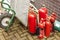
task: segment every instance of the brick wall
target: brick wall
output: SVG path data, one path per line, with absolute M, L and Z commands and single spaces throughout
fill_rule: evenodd
M 57 13 L 57 17 L 59 18 L 56 19 L 60 21 L 60 0 L 36 0 L 34 3 L 30 2 L 35 5 L 37 9 L 41 8 L 43 3 L 44 4 L 45 4 L 48 9 L 49 16 L 52 12 L 56 12 Z

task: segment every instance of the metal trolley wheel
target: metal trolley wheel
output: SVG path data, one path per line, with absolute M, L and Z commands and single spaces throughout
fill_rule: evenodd
M 6 14 L 2 14 L 0 17 L 0 26 L 3 28 L 5 28 L 9 26 L 9 22 L 11 18 L 12 15 L 8 13 L 4 13 Z

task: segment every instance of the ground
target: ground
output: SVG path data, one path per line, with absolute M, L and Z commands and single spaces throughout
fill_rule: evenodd
M 14 25 L 12 25 L 8 31 L 9 32 L 5 32 L 5 29 L 0 28 L 0 40 L 41 40 L 37 37 L 39 36 L 33 35 L 32 35 L 28 32 L 27 28 L 22 25 L 16 17 L 13 24 Z M 48 38 L 47 39 L 48 40 L 60 40 L 60 34 L 57 30 L 55 33 Z M 45 38 L 42 40 L 46 40 Z

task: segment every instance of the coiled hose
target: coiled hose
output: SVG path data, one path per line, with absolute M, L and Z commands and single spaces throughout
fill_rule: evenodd
M 9 22 L 8 27 L 6 27 L 6 31 L 9 29 L 10 25 L 11 25 L 16 13 L 15 12 L 15 11 L 11 9 L 10 5 L 6 3 L 4 3 L 4 0 L 3 0 L 0 2 L 3 9 L 4 8 L 6 11 L 7 9 L 9 13 L 10 11 L 13 12 L 12 16 Z M 5 8 L 3 5 L 4 4 L 6 5 L 10 8 Z

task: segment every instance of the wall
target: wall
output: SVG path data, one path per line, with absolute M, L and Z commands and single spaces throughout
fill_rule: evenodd
M 27 19 L 28 15 L 27 17 L 28 13 L 28 10 L 30 1 L 28 0 L 11 0 L 11 6 L 16 12 L 16 17 L 26 26 L 27 26 L 27 22 L 29 21 Z

